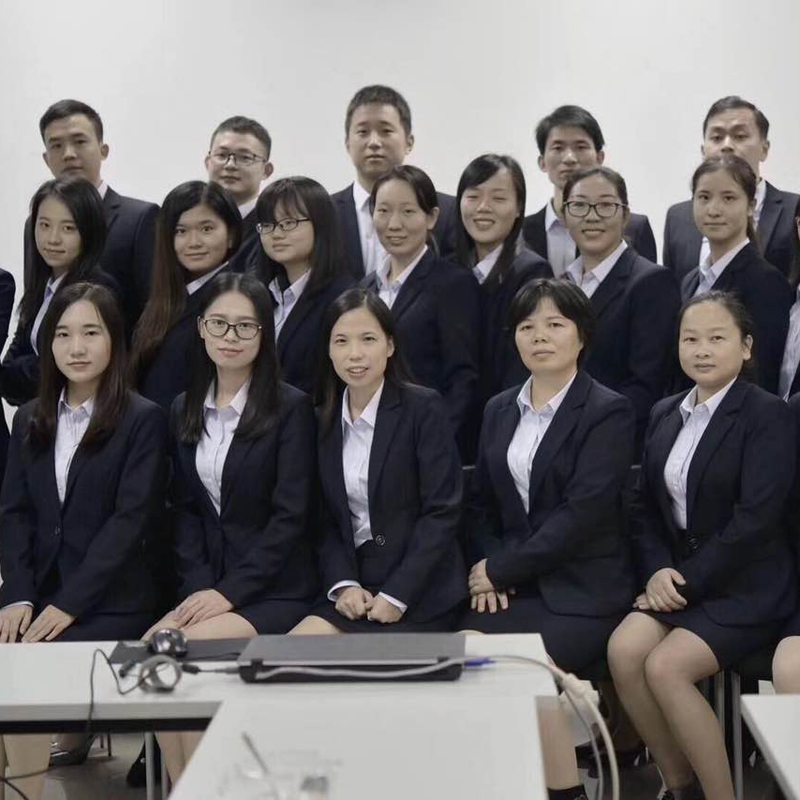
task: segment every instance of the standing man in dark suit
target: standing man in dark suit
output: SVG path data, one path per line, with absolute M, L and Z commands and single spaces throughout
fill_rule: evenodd
M 728 154 L 737 155 L 747 161 L 758 179 L 754 220 L 758 233 L 760 250 L 767 261 L 788 277 L 793 258 L 794 210 L 799 195 L 777 189 L 760 176 L 760 164 L 766 160 L 770 149 L 768 120 L 756 106 L 738 96 L 729 96 L 716 101 L 709 110 L 703 124 L 703 142 L 701 152 L 704 158 Z M 670 207 L 666 216 L 663 259 L 664 265 L 672 269 L 679 280 L 706 259 L 710 251 L 708 242 L 694 224 L 691 199 Z
M 528 246 L 550 263 L 556 277 L 563 277 L 567 268 L 580 254 L 564 223 L 562 208 L 562 191 L 567 180 L 576 170 L 603 164 L 605 156 L 603 135 L 599 124 L 591 113 L 579 106 L 565 105 L 558 108 L 538 123 L 535 134 L 539 151 L 538 166 L 548 176 L 553 186 L 553 197 L 541 210 L 526 217 L 523 226 L 523 236 Z M 657 262 L 655 238 L 647 216 L 631 213 L 625 229 L 625 239 L 640 255 L 652 262 Z
M 340 215 L 342 237 L 348 271 L 357 279 L 376 270 L 387 256 L 377 237 L 369 208 L 369 197 L 375 181 L 394 167 L 402 164 L 414 145 L 410 109 L 407 102 L 399 92 L 387 86 L 371 85 L 358 90 L 348 105 L 345 122 L 345 146 L 356 170 L 356 181 L 332 195 Z M 454 253 L 454 197 L 438 192 L 439 216 L 433 232 L 441 257 L 448 258 Z
M 40 119 L 39 128 L 45 148 L 43 159 L 55 178 L 76 175 L 87 179 L 97 188 L 102 198 L 108 229 L 108 234 L 101 262 L 103 269 L 115 278 L 120 287 L 124 314 L 128 330 L 132 330 L 148 297 L 153 256 L 155 223 L 158 208 L 155 204 L 119 195 L 101 177 L 102 162 L 108 157 L 109 147 L 104 141 L 103 124 L 95 109 L 82 102 L 66 98 L 51 105 Z M 24 256 L 25 283 L 31 278 L 33 254 L 26 245 Z M 32 241 L 32 237 L 25 235 L 25 243 Z M 29 218 L 26 222 L 26 232 L 31 223 Z
M 240 272 L 249 270 L 260 251 L 260 242 L 256 227 L 255 207 L 262 182 L 270 177 L 274 168 L 270 161 L 271 147 L 271 138 L 267 130 L 258 121 L 242 116 L 233 116 L 220 123 L 212 135 L 209 151 L 205 159 L 205 164 L 209 180 L 220 184 L 231 194 L 239 209 L 242 219 L 242 241 L 238 250 L 230 259 L 231 271 Z

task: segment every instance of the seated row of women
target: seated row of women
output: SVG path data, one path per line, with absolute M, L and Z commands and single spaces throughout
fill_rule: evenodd
M 635 409 L 630 400 L 589 376 L 582 364 L 593 343 L 597 320 L 585 293 L 569 282 L 540 279 L 524 285 L 512 299 L 508 323 L 528 378 L 491 399 L 486 408 L 473 488 L 462 507 L 462 471 L 445 398 L 406 379 L 402 336 L 385 301 L 363 288 L 347 289 L 323 315 L 316 418 L 310 397 L 278 379 L 272 303 L 264 283 L 250 275 L 221 274 L 209 281 L 193 329 L 188 387 L 172 404 L 168 425 L 161 407 L 126 389 L 125 326 L 112 294 L 103 286 L 78 282 L 55 293 L 40 332 L 40 395 L 17 412 L 0 501 L 0 642 L 126 639 L 146 635 L 155 627 L 181 627 L 190 638 L 248 637 L 261 633 L 318 633 L 468 629 L 489 632 L 540 632 L 555 664 L 576 672 L 607 656 L 624 706 L 659 764 L 668 789 L 690 792 L 696 775 L 708 797 L 726 797 L 730 778 L 715 717 L 693 684 L 753 651 L 783 640 L 776 656 L 776 686 L 800 692 L 800 617 L 794 547 L 798 543 L 797 424 L 800 402 L 785 403 L 746 379 L 756 338 L 748 313 L 735 296 L 714 291 L 688 299 L 680 312 L 679 357 L 691 390 L 659 401 L 650 416 L 636 501 L 628 515 L 623 499 L 635 453 Z

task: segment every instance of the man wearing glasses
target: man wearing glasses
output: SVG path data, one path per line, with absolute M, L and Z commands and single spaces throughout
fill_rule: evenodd
M 204 161 L 209 180 L 220 184 L 229 192 L 237 204 L 243 220 L 242 231 L 242 243 L 239 250 L 230 260 L 232 270 L 239 272 L 251 269 L 260 249 L 259 237 L 256 231 L 255 207 L 262 182 L 268 179 L 274 170 L 270 160 L 271 138 L 268 132 L 258 121 L 242 116 L 233 116 L 219 124 L 212 135 L 210 149 Z

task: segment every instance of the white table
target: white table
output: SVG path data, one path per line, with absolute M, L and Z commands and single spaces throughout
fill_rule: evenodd
M 754 737 L 782 790 L 788 800 L 800 800 L 800 718 L 800 695 L 743 695 L 742 700 L 742 709 L 743 715 Z

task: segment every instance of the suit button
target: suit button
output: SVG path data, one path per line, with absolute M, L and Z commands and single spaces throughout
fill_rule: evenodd
M 61 534 L 61 530 L 60 526 L 56 526 L 54 531 L 54 535 L 58 538 Z
M 696 536 L 689 536 L 687 542 L 689 547 L 692 551 L 696 551 L 699 546 L 699 542 Z
M 386 541 L 384 535 L 380 534 L 379 534 L 374 537 L 375 544 L 378 546 L 384 546 Z

